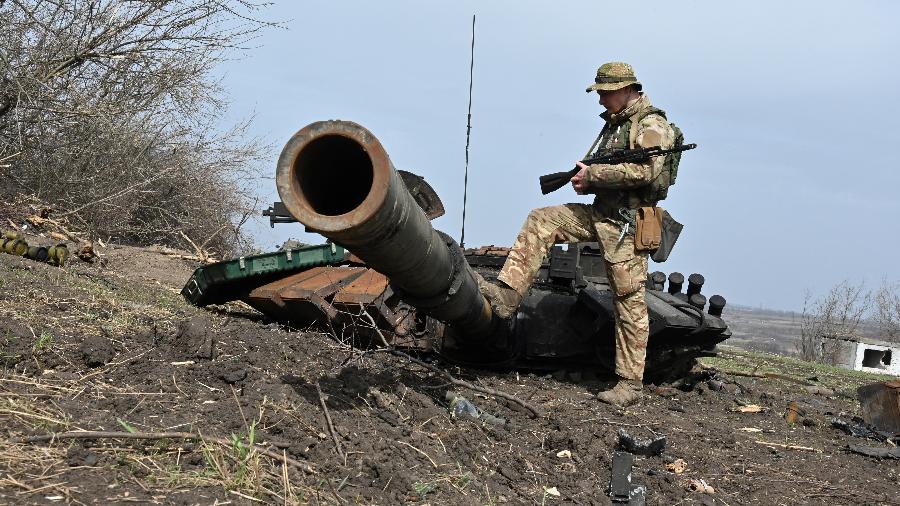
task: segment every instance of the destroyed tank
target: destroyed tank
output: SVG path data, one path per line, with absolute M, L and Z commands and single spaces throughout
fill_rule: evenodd
M 296 328 L 321 327 L 340 339 L 364 346 L 385 344 L 439 354 L 461 363 L 508 368 L 557 369 L 564 367 L 615 368 L 613 297 L 606 278 L 601 251 L 596 243 L 556 245 L 545 259 L 531 289 L 512 320 L 499 319 L 478 290 L 474 271 L 491 280 L 496 278 L 509 250 L 492 246 L 464 250 L 448 235 L 433 229 L 429 221 L 445 212 L 439 198 L 422 177 L 395 169 L 381 143 L 364 127 L 348 121 L 325 121 L 311 124 L 297 132 L 284 147 L 277 165 L 276 182 L 281 200 L 265 212 L 273 224 L 299 222 L 328 239 L 328 244 L 293 249 L 199 268 L 183 290 L 184 297 L 198 305 L 241 299 L 268 316 Z M 683 274 L 654 272 L 648 277 L 646 297 L 650 319 L 647 365 L 648 374 L 676 375 L 732 334 L 721 316 L 726 300 L 717 294 L 708 301 L 702 293 L 703 275 L 691 274 L 685 292 Z

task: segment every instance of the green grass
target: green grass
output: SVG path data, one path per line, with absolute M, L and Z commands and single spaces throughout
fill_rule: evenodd
M 35 353 L 42 351 L 48 350 L 52 346 L 53 342 L 53 335 L 46 331 L 42 331 L 35 341 L 32 347 L 32 351 Z
M 807 381 L 838 391 L 851 391 L 863 385 L 875 382 L 896 379 L 892 376 L 852 370 L 846 368 L 805 361 L 796 358 L 758 352 L 749 351 L 727 346 L 720 346 L 718 356 L 701 358 L 700 362 L 705 366 L 714 367 L 725 373 L 748 373 L 765 374 L 772 373 L 787 376 L 800 381 Z
M 415 482 L 413 485 L 413 489 L 420 498 L 423 498 L 430 493 L 436 490 L 437 484 L 433 482 Z

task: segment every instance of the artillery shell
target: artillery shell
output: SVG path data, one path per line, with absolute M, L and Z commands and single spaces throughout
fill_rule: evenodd
M 37 258 L 38 249 L 40 249 L 36 246 L 30 246 L 27 251 L 25 255 L 28 259 L 36 260 Z
M 13 247 L 17 239 L 8 239 L 4 242 L 3 247 L 3 251 L 9 254 L 13 254 Z
M 43 262 L 47 260 L 48 256 L 48 249 L 45 247 L 38 247 L 37 250 L 36 255 L 34 259 L 38 261 Z
M 16 240 L 14 239 L 19 239 L 19 235 L 18 232 L 12 231 L 7 231 L 2 234 L 3 238 Z
M 56 256 L 56 265 L 63 266 L 69 254 L 66 243 L 61 243 L 56 246 L 55 258 Z
M 53 246 L 47 249 L 47 261 L 52 264 L 56 264 L 56 248 L 57 247 Z
M 21 239 L 17 239 L 13 244 L 13 250 L 12 254 L 19 256 L 24 256 L 27 252 L 29 247 L 27 242 Z

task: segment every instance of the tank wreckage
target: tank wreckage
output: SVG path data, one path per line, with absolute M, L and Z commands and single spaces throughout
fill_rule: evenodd
M 273 224 L 298 222 L 329 239 L 325 245 L 300 247 L 208 265 L 197 269 L 181 293 L 191 302 L 200 306 L 240 299 L 275 320 L 299 329 L 317 325 L 340 339 L 362 346 L 385 344 L 439 354 L 457 362 L 487 366 L 555 369 L 563 366 L 604 367 L 612 370 L 615 356 L 613 298 L 604 269 L 602 253 L 595 242 L 555 246 L 544 261 L 532 287 L 512 320 L 499 319 L 478 289 L 473 271 L 493 281 L 503 264 L 508 250 L 491 246 L 464 250 L 450 236 L 434 229 L 428 221 L 445 213 L 439 197 L 422 177 L 394 168 L 382 144 L 365 128 L 349 121 L 326 121 L 310 124 L 296 133 L 284 147 L 277 164 L 276 182 L 281 201 L 264 212 Z M 708 299 L 701 293 L 704 276 L 683 274 L 655 272 L 648 276 L 646 297 L 650 320 L 647 374 L 675 373 L 732 335 L 722 316 L 725 299 L 717 294 Z

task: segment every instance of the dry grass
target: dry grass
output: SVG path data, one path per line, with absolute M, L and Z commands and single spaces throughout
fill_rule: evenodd
M 317 488 L 317 479 L 281 462 L 289 458 L 276 459 L 262 451 L 255 436 L 255 429 L 265 415 L 262 407 L 257 418 L 249 422 L 245 433 L 200 441 L 197 448 L 186 449 L 184 441 L 172 439 L 137 441 L 112 438 L 93 441 L 84 447 L 97 459 L 86 465 L 73 458 L 73 449 L 80 449 L 84 442 L 77 439 L 56 440 L 45 444 L 4 443 L 0 448 L 0 498 L 15 498 L 24 502 L 41 499 L 79 504 L 78 496 L 85 491 L 83 480 L 67 481 L 61 476 L 72 476 L 74 471 L 83 470 L 86 476 L 115 475 L 124 471 L 145 495 L 139 500 L 164 505 L 172 494 L 199 488 L 224 490 L 226 494 L 253 502 L 287 504 L 304 504 L 318 494 L 322 503 L 336 502 Z M 26 376 L 6 374 L 0 381 L 0 425 L 6 427 L 4 439 L 18 435 L 60 433 L 66 431 L 87 431 L 56 405 L 56 400 L 76 398 L 89 388 L 99 397 L 123 395 L 123 389 L 97 382 L 75 388 L 59 383 L 38 380 Z M 138 498 L 127 486 L 118 491 L 112 490 L 106 500 L 127 502 Z M 191 452 L 202 454 L 203 466 L 185 466 L 184 458 Z M 131 432 L 135 429 L 122 420 L 121 425 Z

